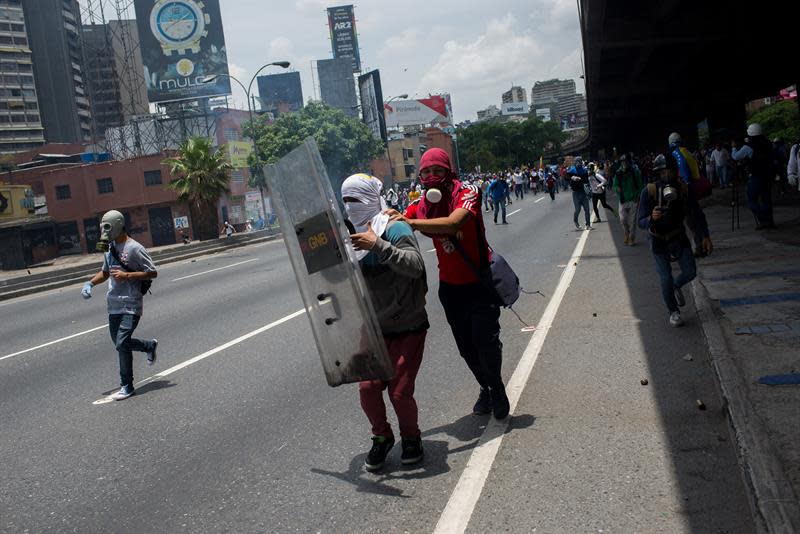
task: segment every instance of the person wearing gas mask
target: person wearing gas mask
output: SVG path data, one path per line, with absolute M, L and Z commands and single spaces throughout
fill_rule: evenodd
M 743 146 L 737 147 L 735 139 L 733 143 L 732 158 L 744 166 L 748 179 L 746 185 L 746 196 L 748 205 L 754 216 L 756 224 L 755 230 L 772 229 L 776 227 L 773 217 L 773 210 L 771 185 L 777 173 L 772 145 L 764 135 L 760 124 L 754 123 L 748 126 L 747 132 L 748 138 Z
M 157 277 L 157 270 L 146 249 L 139 243 L 126 234 L 124 215 L 118 211 L 112 209 L 101 218 L 101 234 L 97 249 L 105 252 L 103 265 L 100 271 L 84 284 L 81 293 L 84 299 L 91 299 L 93 287 L 110 279 L 107 294 L 107 303 L 109 331 L 118 353 L 121 389 L 111 397 L 117 401 L 124 400 L 135 394 L 133 375 L 133 351 L 146 353 L 148 366 L 156 362 L 158 340 L 142 340 L 132 337 L 143 313 L 143 294 L 147 292 L 153 279 Z
M 581 210 L 584 210 L 585 222 L 585 230 L 592 230 L 590 219 L 590 196 L 591 192 L 587 167 L 583 166 L 583 161 L 581 157 L 574 158 L 574 165 L 567 170 L 567 176 L 571 185 L 574 208 L 574 213 L 573 220 L 577 230 L 583 230 L 578 221 Z
M 624 236 L 624 244 L 631 246 L 635 245 L 636 233 L 636 226 L 637 204 L 643 185 L 641 173 L 638 167 L 630 160 L 629 156 L 623 154 L 620 158 L 620 165 L 614 177 L 614 181 L 619 201 L 619 217 L 623 228 Z
M 502 358 L 502 344 L 500 340 L 500 305 L 493 289 L 482 283 L 476 271 L 480 268 L 488 268 L 492 255 L 486 239 L 481 208 L 481 194 L 477 186 L 467 186 L 459 182 L 452 168 L 448 154 L 443 149 L 431 148 L 424 153 L 420 163 L 420 180 L 426 188 L 426 194 L 403 214 L 389 210 L 392 220 L 405 221 L 415 230 L 432 237 L 437 254 L 440 282 L 438 294 L 460 353 L 480 386 L 478 398 L 472 413 L 481 414 L 493 413 L 496 419 L 506 418 L 510 408 L 501 374 Z
M 708 238 L 709 233 L 705 218 L 697 218 L 694 214 L 701 210 L 688 195 L 688 185 L 678 178 L 679 166 L 677 160 L 671 155 L 658 155 L 653 162 L 653 172 L 657 177 L 656 181 L 647 185 L 641 192 L 639 201 L 638 220 L 639 227 L 649 232 L 651 248 L 660 282 L 663 299 L 668 309 L 670 323 L 674 328 L 683 324 L 679 308 L 686 304 L 682 288 L 696 277 L 696 264 L 690 241 L 684 226 L 684 221 L 688 216 L 694 219 L 695 227 L 702 237 Z M 677 277 L 673 277 L 671 264 L 677 262 L 681 272 Z
M 351 238 L 384 338 L 389 355 L 394 365 L 394 378 L 390 381 L 364 381 L 359 384 L 360 403 L 371 425 L 373 444 L 364 462 L 368 471 L 378 471 L 384 464 L 387 456 L 396 441 L 388 420 L 382 391 L 387 390 L 398 420 L 402 445 L 401 462 L 405 465 L 415 464 L 423 459 L 421 435 L 418 425 L 418 410 L 414 395 L 416 377 L 421 365 L 425 341 L 429 324 L 425 308 L 427 288 L 425 265 L 412 229 L 405 222 L 393 221 L 384 212 L 387 208 L 380 195 L 382 184 L 379 179 L 365 174 L 356 174 L 343 181 L 341 192 L 346 214 L 355 231 Z

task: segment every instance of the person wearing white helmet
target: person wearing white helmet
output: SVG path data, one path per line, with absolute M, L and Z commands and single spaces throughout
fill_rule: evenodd
M 758 230 L 775 228 L 773 214 L 771 184 L 777 174 L 772 145 L 764 135 L 762 126 L 757 123 L 751 123 L 747 129 L 747 137 L 743 146 L 738 147 L 736 141 L 732 141 L 732 158 L 742 166 L 747 177 L 746 188 L 746 196 L 748 205 L 754 216 L 756 224 L 755 229 Z
M 157 277 L 157 270 L 146 249 L 139 243 L 127 235 L 124 216 L 119 211 L 111 210 L 101 218 L 101 234 L 98 249 L 105 251 L 103 266 L 100 271 L 84 284 L 81 294 L 85 300 L 92 297 L 92 288 L 96 285 L 110 279 L 107 295 L 107 303 L 109 331 L 118 353 L 121 389 L 111 397 L 117 401 L 126 399 L 135 394 L 133 378 L 133 351 L 146 353 L 148 366 L 156 363 L 158 339 L 142 340 L 134 338 L 133 334 L 140 321 L 143 311 L 143 296 L 148 290 L 153 279 Z

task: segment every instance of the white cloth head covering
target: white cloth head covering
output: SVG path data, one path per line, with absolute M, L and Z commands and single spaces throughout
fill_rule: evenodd
M 378 178 L 362 173 L 348 177 L 342 184 L 341 193 L 343 198 L 353 198 L 359 202 L 345 202 L 345 210 L 350 221 L 358 232 L 367 232 L 367 226 L 370 222 L 375 235 L 381 236 L 387 227 L 390 217 L 382 212 L 388 208 L 381 195 L 382 183 Z M 360 260 L 367 255 L 369 251 L 356 251 L 356 256 Z

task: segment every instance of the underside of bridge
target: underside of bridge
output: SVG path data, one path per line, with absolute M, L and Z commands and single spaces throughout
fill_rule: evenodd
M 579 0 L 585 62 L 584 66 L 589 120 L 590 145 L 592 149 L 659 150 L 665 147 L 670 131 L 679 131 L 690 145 L 697 139 L 697 124 L 707 119 L 710 133 L 743 132 L 745 125 L 745 104 L 750 100 L 775 94 L 782 88 L 797 82 L 800 63 L 797 44 L 797 21 L 792 2 L 695 0 L 636 1 L 632 0 Z

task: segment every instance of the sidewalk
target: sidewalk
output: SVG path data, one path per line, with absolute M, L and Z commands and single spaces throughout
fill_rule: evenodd
M 756 501 L 755 506 L 769 532 L 800 532 L 800 504 L 796 498 L 800 493 L 800 385 L 765 385 L 767 376 L 780 375 L 791 381 L 800 377 L 800 220 L 800 200 L 797 196 L 781 198 L 775 209 L 776 230 L 755 231 L 753 218 L 742 195 L 740 212 L 741 228 L 731 231 L 731 192 L 717 190 L 705 210 L 715 248 L 711 256 L 698 261 L 698 276 L 695 291 L 704 330 L 737 438 L 745 474 Z

